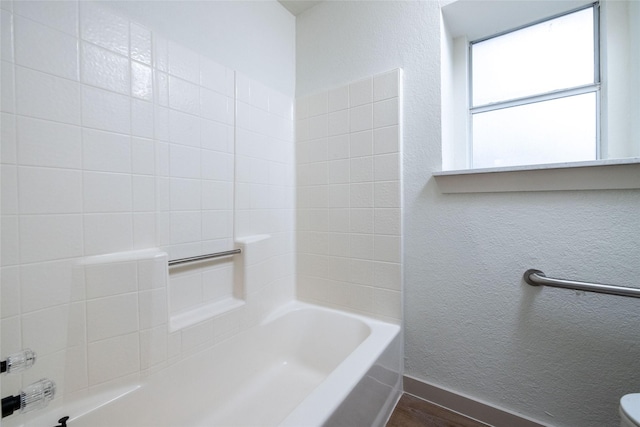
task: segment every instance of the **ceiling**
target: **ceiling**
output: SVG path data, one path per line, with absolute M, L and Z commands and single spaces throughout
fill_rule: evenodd
M 320 3 L 323 0 L 278 0 L 279 2 L 295 16 L 296 16 L 313 7 Z

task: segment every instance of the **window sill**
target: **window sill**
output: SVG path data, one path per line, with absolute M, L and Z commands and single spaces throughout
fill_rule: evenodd
M 440 190 L 443 194 L 464 193 L 551 191 L 590 190 L 633 189 L 640 189 L 640 158 L 629 158 L 627 159 L 603 160 L 584 162 L 550 164 L 447 171 L 436 172 L 433 174 Z

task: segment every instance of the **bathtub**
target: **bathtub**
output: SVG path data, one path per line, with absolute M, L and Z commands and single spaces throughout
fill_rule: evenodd
M 10 426 L 54 426 L 60 417 L 69 416 L 69 427 L 132 426 L 174 427 L 219 426 L 274 426 L 291 427 L 314 426 L 383 426 L 401 392 L 401 343 L 399 326 L 348 313 L 297 302 L 292 302 L 272 313 L 262 324 L 170 366 L 140 381 L 94 392 L 79 399 L 53 403 L 51 408 L 17 423 L 19 414 Z

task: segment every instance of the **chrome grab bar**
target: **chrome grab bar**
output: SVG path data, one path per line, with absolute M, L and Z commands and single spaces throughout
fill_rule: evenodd
M 634 288 L 617 286 L 602 284 L 584 282 L 568 280 L 546 277 L 542 271 L 534 269 L 530 269 L 525 272 L 523 277 L 526 283 L 533 286 L 541 286 L 539 285 L 554 287 L 600 293 L 614 295 L 640 298 L 640 288 Z
M 232 249 L 234 250 L 225 251 L 209 254 L 198 256 L 191 257 L 172 260 L 168 260 L 168 265 L 171 266 L 199 261 L 216 258 L 228 256 L 241 253 L 241 249 Z

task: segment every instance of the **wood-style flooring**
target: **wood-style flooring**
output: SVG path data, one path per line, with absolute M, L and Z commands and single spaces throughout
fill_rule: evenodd
M 385 427 L 488 427 L 487 425 L 466 417 L 462 415 L 421 399 L 405 393 L 401 397 Z

